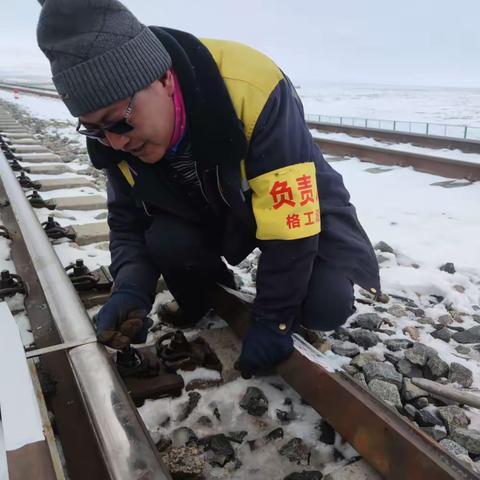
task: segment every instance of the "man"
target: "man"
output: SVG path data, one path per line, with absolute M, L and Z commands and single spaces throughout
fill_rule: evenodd
M 322 157 L 305 124 L 302 105 L 290 81 L 272 61 L 254 49 L 234 42 L 198 39 L 187 33 L 159 27 L 145 27 L 117 0 L 45 0 L 37 29 L 39 45 L 51 62 L 53 82 L 72 115 L 79 118 L 78 132 L 88 136 L 88 150 L 93 166 L 106 170 L 112 268 L 115 285 L 110 299 L 98 314 L 97 333 L 103 342 L 116 347 L 145 341 L 149 325 L 145 318 L 154 300 L 156 283 L 161 273 L 180 308 L 177 312 L 162 310 L 174 323 L 194 325 L 209 309 L 208 292 L 218 282 L 234 287 L 233 277 L 221 257 L 236 265 L 257 246 L 261 251 L 256 279 L 257 293 L 252 312 L 252 324 L 243 343 L 239 369 L 248 374 L 268 370 L 288 357 L 294 349 L 291 334 L 302 325 L 310 329 L 329 330 L 339 327 L 354 311 L 353 282 L 375 293 L 380 291 L 378 267 L 373 249 L 359 222 L 341 178 Z

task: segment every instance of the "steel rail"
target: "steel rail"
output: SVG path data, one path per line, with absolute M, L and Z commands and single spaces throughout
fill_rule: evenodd
M 56 91 L 51 91 L 44 89 L 38 89 L 34 87 L 29 87 L 18 85 L 13 85 L 1 83 L 0 85 L 0 89 L 6 89 L 4 90 L 23 92 L 51 98 L 60 98 Z
M 355 156 L 364 161 L 385 165 L 410 166 L 419 171 L 449 178 L 464 179 L 471 181 L 476 181 L 480 180 L 480 163 L 476 163 L 450 159 L 412 152 L 403 151 L 390 149 L 386 147 L 371 146 L 352 142 L 346 142 L 337 140 L 320 138 L 314 138 L 315 143 L 321 148 L 322 153 L 341 156 Z
M 373 128 L 317 122 L 307 120 L 307 126 L 311 129 L 321 132 L 334 133 L 344 133 L 354 137 L 365 137 L 372 138 L 378 141 L 384 141 L 394 143 L 409 143 L 413 145 L 430 148 L 444 149 L 457 149 L 467 153 L 480 153 L 480 141 L 451 137 L 428 135 L 417 133 L 405 132 Z
M 338 373 L 331 373 L 296 349 L 291 357 L 277 368 L 277 373 L 346 440 L 383 478 L 395 480 L 423 480 L 427 479 L 444 480 L 478 480 L 479 477 L 440 447 L 436 442 L 394 411 L 390 409 L 353 381 Z M 211 297 L 216 311 L 230 326 L 241 339 L 246 334 L 250 321 L 250 304 L 248 299 L 224 287 L 218 287 Z
M 110 476 L 111 480 L 167 480 L 171 478 L 167 470 L 162 464 L 159 454 L 109 357 L 104 347 L 96 342 L 69 349 L 68 357 L 85 406 L 97 438 L 100 450 Z M 21 231 L 57 328 L 63 342 L 77 342 L 95 335 L 92 325 L 74 288 L 63 268 L 4 155 L 0 151 L 0 177 Z

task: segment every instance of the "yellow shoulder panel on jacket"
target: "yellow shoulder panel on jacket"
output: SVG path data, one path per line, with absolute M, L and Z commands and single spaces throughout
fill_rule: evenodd
M 257 50 L 240 43 L 229 41 L 206 39 L 200 41 L 206 46 L 214 58 L 228 90 L 237 115 L 244 125 L 247 141 L 250 141 L 256 122 L 270 95 L 280 81 L 284 78 L 282 73 L 272 60 Z
M 257 226 L 256 237 L 261 240 L 290 240 L 308 237 L 320 233 L 320 210 L 316 180 L 316 170 L 313 162 L 305 162 L 284 167 L 271 171 L 254 178 L 249 181 L 253 193 L 252 204 Z
M 128 163 L 124 160 L 117 165 L 120 170 L 127 181 L 132 188 L 135 182 L 129 167 Z

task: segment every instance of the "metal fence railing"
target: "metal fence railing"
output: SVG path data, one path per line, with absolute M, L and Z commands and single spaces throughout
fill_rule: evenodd
M 371 119 L 355 117 L 334 116 L 326 115 L 306 114 L 305 116 L 307 121 L 315 123 L 325 123 L 353 127 L 374 129 L 395 131 L 401 133 L 410 133 L 433 136 L 437 136 L 467 140 L 480 141 L 480 127 L 421 122 L 398 121 L 392 120 Z

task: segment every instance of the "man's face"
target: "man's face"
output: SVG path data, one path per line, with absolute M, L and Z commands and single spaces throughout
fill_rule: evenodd
M 173 84 L 172 72 L 168 72 L 163 79 L 156 81 L 146 88 L 136 93 L 132 113 L 128 120 L 129 124 L 133 126 L 132 130 L 124 134 L 118 134 L 106 131 L 102 143 L 114 149 L 131 153 L 146 163 L 156 163 L 164 156 L 172 138 L 174 126 Z M 131 98 L 127 98 L 104 108 L 80 117 L 81 123 L 87 128 L 98 128 L 122 120 L 122 119 Z

